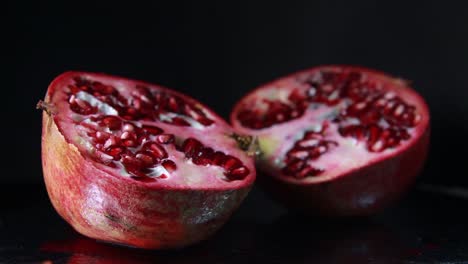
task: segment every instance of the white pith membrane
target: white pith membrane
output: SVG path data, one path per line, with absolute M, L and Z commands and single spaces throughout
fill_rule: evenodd
M 240 128 L 241 132 L 258 136 L 263 155 L 258 163 L 262 170 L 285 181 L 310 183 L 326 181 L 379 160 L 383 160 L 409 146 L 417 139 L 417 135 L 421 135 L 427 121 L 424 116 L 421 116 L 419 107 L 420 99 L 415 93 L 404 87 L 403 83 L 392 82 L 384 76 L 381 81 L 373 75 L 372 79 L 379 80 L 380 87 L 387 98 L 392 98 L 398 95 L 407 105 L 416 107 L 415 113 L 420 120 L 415 126 L 405 128 L 411 138 L 402 140 L 399 145 L 375 152 L 369 151 L 366 139 L 358 140 L 351 136 L 342 136 L 338 129 L 340 125 L 360 125 L 360 119 L 351 117 L 339 122 L 332 121 L 353 101 L 349 99 L 343 99 L 335 105 L 330 105 L 320 102 L 309 102 L 307 107 L 302 116 L 283 122 L 279 122 L 264 128 L 255 129 L 243 126 L 236 116 L 234 120 L 234 127 Z M 306 164 L 323 171 L 316 175 L 297 178 L 290 175 L 285 175 L 282 171 L 287 165 L 285 161 L 287 153 L 294 147 L 297 141 L 302 140 L 305 134 L 312 131 L 319 135 L 320 140 L 332 141 L 318 158 L 308 160 Z M 260 102 L 264 99 L 281 102 L 285 104 L 291 104 L 289 97 L 293 87 L 301 91 L 309 91 L 310 86 L 304 84 L 304 80 L 317 73 L 304 72 L 293 77 L 287 77 L 274 82 L 256 90 L 245 98 L 240 105 L 241 109 L 250 109 L 254 108 L 266 110 L 269 105 Z M 391 126 L 382 117 L 376 124 L 384 130 Z M 334 99 L 338 97 L 338 93 L 334 92 L 328 97 Z M 375 147 L 379 148 L 383 141 L 377 140 Z M 316 144 L 318 140 L 310 140 L 310 145 Z M 364 71 L 362 78 L 369 78 Z M 402 111 L 401 106 L 400 109 L 394 111 Z
M 79 151 L 100 169 L 112 173 L 158 185 L 197 188 L 219 187 L 225 185 L 231 188 L 243 184 L 244 180 L 251 176 L 252 168 L 252 161 L 242 150 L 238 149 L 236 141 L 230 137 L 232 132 L 228 125 L 222 122 L 201 107 L 205 117 L 213 121 L 211 125 L 203 125 L 191 117 L 169 112 L 160 113 L 159 120 L 125 120 L 119 117 L 123 122 L 121 129 L 111 130 L 107 127 L 99 124 L 91 119 L 98 116 L 119 116 L 119 111 L 112 106 L 100 100 L 92 94 L 82 91 L 75 93 L 72 100 L 69 85 L 75 85 L 73 78 L 78 77 L 92 81 L 96 81 L 113 87 L 125 98 L 130 101 L 135 98 L 131 93 L 136 82 L 85 73 L 76 73 L 67 77 L 55 82 L 55 91 L 49 100 L 53 105 L 56 112 L 55 119 L 65 137 L 77 147 Z M 95 137 L 91 137 L 88 133 L 104 132 L 121 139 L 125 139 L 124 133 L 132 130 L 132 126 L 140 128 L 144 125 L 155 127 L 163 130 L 162 134 L 173 134 L 176 142 L 167 144 L 159 143 L 169 155 L 155 166 L 148 168 L 146 177 L 137 177 L 128 173 L 121 161 L 117 160 L 95 147 Z M 205 147 L 209 147 L 239 159 L 246 168 L 251 172 L 241 180 L 228 179 L 225 174 L 225 168 L 215 165 L 197 165 L 193 163 L 191 158 L 186 158 L 185 153 L 176 149 L 176 144 L 180 145 L 186 138 L 194 138 L 201 142 Z M 79 99 L 98 109 L 96 113 L 88 115 L 78 114 L 70 109 L 70 101 Z M 126 148 L 134 154 L 141 150 L 143 145 L 148 142 L 156 142 L 157 135 L 147 135 L 147 139 Z M 165 120 L 171 120 L 176 117 L 184 119 L 191 126 L 182 126 L 161 122 Z M 161 165 L 163 160 L 172 160 L 176 165 L 176 169 L 169 171 Z M 171 91 L 156 86 L 155 91 L 162 91 L 171 95 Z M 107 140 L 102 144 L 106 147 L 112 146 L 112 140 Z M 154 87 L 147 84 L 143 84 L 152 92 Z M 103 164 L 108 162 L 111 166 Z

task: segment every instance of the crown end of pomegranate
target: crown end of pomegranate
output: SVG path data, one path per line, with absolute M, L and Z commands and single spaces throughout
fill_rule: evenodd
M 257 157 L 261 156 L 262 152 L 259 145 L 258 137 L 256 136 L 245 135 L 241 135 L 234 133 L 230 136 L 236 141 L 238 145 L 241 150 L 245 151 L 248 156 Z
M 36 106 L 36 109 L 39 109 L 44 111 L 50 116 L 54 113 L 52 105 L 48 103 L 41 100 L 40 99 Z

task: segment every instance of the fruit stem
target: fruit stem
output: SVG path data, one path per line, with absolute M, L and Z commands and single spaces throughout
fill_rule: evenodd
M 234 133 L 230 135 L 237 143 L 240 149 L 245 151 L 247 155 L 252 156 L 258 157 L 261 156 L 262 152 L 259 146 L 258 137 L 254 136 L 245 135 L 241 135 Z
M 36 109 L 40 109 L 44 111 L 50 116 L 53 114 L 52 107 L 52 105 L 41 100 L 40 99 L 36 106 Z

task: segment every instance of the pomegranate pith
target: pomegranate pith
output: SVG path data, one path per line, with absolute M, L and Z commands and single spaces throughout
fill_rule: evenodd
M 109 75 L 81 72 L 67 72 L 57 77 L 50 85 L 44 102 L 38 105 L 46 110 L 43 115 L 42 155 L 45 183 L 53 205 L 61 216 L 82 234 L 100 240 L 145 248 L 170 248 L 186 246 L 207 238 L 222 226 L 247 195 L 255 179 L 255 171 L 252 158 L 239 148 L 230 126 L 205 106 L 190 97 L 160 86 Z M 197 142 L 196 146 L 189 148 L 190 142 Z
M 370 69 L 348 66 L 322 66 L 296 73 L 262 86 L 240 100 L 231 114 L 231 121 L 235 129 L 242 133 L 258 136 L 259 142 L 263 155 L 258 161 L 258 167 L 266 176 L 259 178 L 266 188 L 277 198 L 292 207 L 300 208 L 312 213 L 334 215 L 364 215 L 373 213 L 393 202 L 408 189 L 422 167 L 425 160 L 429 138 L 429 111 L 423 99 L 402 80 Z

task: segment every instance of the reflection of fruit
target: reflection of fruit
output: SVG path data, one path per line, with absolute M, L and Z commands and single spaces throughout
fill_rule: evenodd
M 151 255 L 151 251 L 145 251 L 137 249 L 118 247 L 96 242 L 96 241 L 86 238 L 81 237 L 76 239 L 61 241 L 55 241 L 47 242 L 41 247 L 41 251 L 65 254 L 69 254 L 71 255 L 67 263 L 86 264 L 125 263 L 139 264 L 148 263 L 159 259 L 155 256 Z
M 403 241 L 387 227 L 375 222 L 369 221 L 352 222 L 334 221 L 316 221 L 306 218 L 301 215 L 293 215 L 287 214 L 277 220 L 265 230 L 265 234 L 262 240 L 262 247 L 266 250 L 275 252 L 277 259 L 296 259 L 301 260 L 301 263 L 368 263 L 374 261 L 377 263 L 391 263 L 402 255 L 405 246 Z
M 205 263 L 213 263 L 218 257 L 213 250 L 207 248 L 204 243 L 191 247 L 180 250 L 170 250 L 162 251 L 148 250 L 136 248 L 123 247 L 118 245 L 112 245 L 108 243 L 101 243 L 85 237 L 78 237 L 65 240 L 48 241 L 43 244 L 40 249 L 42 253 L 49 253 L 70 255 L 69 259 L 67 263 L 99 264 L 112 263 L 135 264 L 158 263 L 193 263 L 194 258 Z
M 263 156 L 258 162 L 259 168 L 265 175 L 259 175 L 259 181 L 275 198 L 293 208 L 298 208 L 308 213 L 338 216 L 352 216 L 372 214 L 397 200 L 411 185 L 421 169 L 425 160 L 429 138 L 429 113 L 425 101 L 403 81 L 369 69 L 347 66 L 322 66 L 294 74 L 262 86 L 243 98 L 236 106 L 231 115 L 231 123 L 240 133 L 258 136 Z
M 43 116 L 42 155 L 45 183 L 53 205 L 60 215 L 79 232 L 91 238 L 143 248 L 163 248 L 182 247 L 207 238 L 222 226 L 246 196 L 256 178 L 252 158 L 239 148 L 237 140 L 242 139 L 244 144 L 250 138 L 235 136 L 231 127 L 213 112 L 193 99 L 172 90 L 155 85 L 101 74 L 77 72 L 68 72 L 57 77 L 50 85 L 44 102 L 40 102 L 37 106 L 45 110 Z

